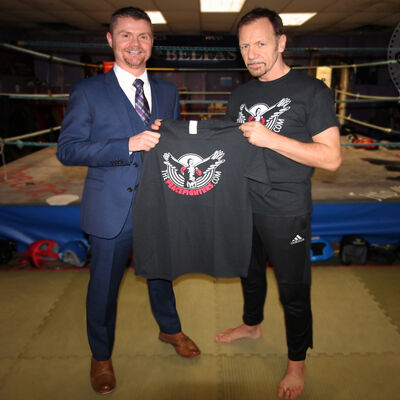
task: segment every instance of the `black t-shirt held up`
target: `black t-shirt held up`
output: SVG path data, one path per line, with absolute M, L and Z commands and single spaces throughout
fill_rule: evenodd
M 239 123 L 251 121 L 258 121 L 271 130 L 284 136 L 308 143 L 312 141 L 313 136 L 333 126 L 339 126 L 335 113 L 333 98 L 331 91 L 323 82 L 298 71 L 290 70 L 287 74 L 277 80 L 265 82 L 254 79 L 245 84 L 238 87 L 230 96 L 227 113 L 230 119 Z M 271 182 L 272 188 L 266 196 L 265 186 L 251 182 L 251 198 L 254 212 L 267 215 L 294 216 L 303 215 L 311 212 L 312 207 L 311 194 L 311 179 L 314 169 L 292 160 L 269 149 L 263 149 L 265 162 Z
M 249 144 L 238 128 L 238 124 L 231 121 L 212 120 L 202 121 L 186 121 L 164 120 L 160 129 L 161 139 L 154 149 L 144 154 L 140 183 L 136 195 L 133 208 L 134 246 L 134 265 L 136 274 L 149 278 L 173 280 L 185 273 L 203 273 L 218 277 L 229 277 L 246 276 L 250 259 L 252 236 L 252 213 L 249 196 L 248 183 L 254 181 L 262 182 L 267 192 L 269 180 L 261 149 Z

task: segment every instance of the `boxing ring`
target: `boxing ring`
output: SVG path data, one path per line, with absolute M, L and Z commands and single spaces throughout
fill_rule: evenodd
M 381 104 L 385 102 L 400 102 L 400 97 L 362 95 L 350 92 L 342 80 L 350 69 L 394 65 L 394 60 L 354 64 L 330 65 L 331 70 L 339 69 L 344 72 L 340 74 L 341 86 L 335 90 L 335 99 L 342 128 L 351 125 L 361 132 L 366 127 L 379 133 L 383 139 L 370 139 L 363 133 L 342 135 L 343 163 L 341 168 L 335 172 L 316 170 L 312 180 L 313 209 L 312 218 L 312 234 L 332 242 L 339 242 L 344 235 L 359 235 L 372 244 L 397 244 L 400 240 L 400 132 L 394 128 L 378 126 L 355 118 L 346 112 L 346 105 L 357 103 L 365 105 Z M 1 139 L 0 146 L 3 165 L 0 171 L 0 238 L 15 241 L 20 252 L 37 239 L 46 238 L 54 240 L 62 246 L 71 241 L 86 240 L 80 228 L 80 202 L 86 170 L 82 167 L 68 167 L 61 165 L 55 157 L 56 143 L 45 139 L 59 131 L 60 125 L 39 131 Z M 180 84 L 180 99 L 182 117 L 186 119 L 194 118 L 199 119 L 218 118 L 225 115 L 229 91 L 220 90 L 210 91 L 190 90 Z M 3 43 L 2 46 L 12 50 L 27 52 L 36 57 L 46 58 L 52 62 L 64 62 L 76 66 L 106 71 L 111 67 L 110 63 L 88 64 L 51 56 L 24 48 Z M 61 93 L 34 94 L 0 93 L 11 101 L 15 99 L 39 102 L 51 102 L 65 105 L 68 95 Z M 184 72 L 221 73 L 221 68 L 164 68 L 148 68 L 159 74 L 166 73 L 170 76 Z M 11 146 L 21 148 L 28 146 L 42 149 L 7 164 L 4 155 Z M 245 68 L 226 68 L 224 72 L 243 73 Z M 293 67 L 309 71 L 318 67 L 309 65 Z M 231 47 L 220 51 L 234 51 Z M 187 52 L 194 48 L 183 48 Z M 331 52 L 344 49 L 330 49 Z M 159 51 L 168 51 L 160 47 Z
M 217 279 L 201 275 L 183 277 L 174 282 L 177 304 L 185 331 L 195 339 L 203 355 L 192 363 L 177 356 L 173 348 L 157 341 L 158 329 L 151 313 L 145 280 L 127 270 L 119 291 L 117 331 L 113 357 L 118 383 L 113 399 L 139 398 L 143 400 L 216 400 L 271 399 L 276 397 L 276 385 L 287 362 L 284 319 L 277 284 L 272 270 L 268 268 L 268 296 L 262 328 L 265 334 L 258 341 L 242 341 L 225 346 L 214 341 L 215 334 L 225 328 L 238 325 L 243 306 L 240 279 Z M 386 48 L 316 48 L 290 49 L 291 65 L 313 74 L 318 65 L 330 67 L 336 77 L 335 97 L 342 130 L 343 165 L 335 172 L 316 170 L 312 180 L 313 208 L 312 233 L 336 244 L 346 234 L 361 236 L 372 243 L 397 244 L 400 239 L 400 125 L 388 116 L 400 98 L 380 91 L 372 92 L 366 87 L 353 88 L 346 85 L 346 74 L 353 78 L 362 70 L 385 71 L 393 62 L 382 61 Z M 373 264 L 339 267 L 334 256 L 332 263 L 314 262 L 312 293 L 315 349 L 310 350 L 305 391 L 301 398 L 341 400 L 395 398 L 400 388 L 398 373 L 400 363 L 399 262 L 394 265 Z M 88 268 L 75 268 L 59 261 L 34 268 L 0 264 L 1 339 L 3 344 L 0 356 L 0 399 L 91 399 L 95 396 L 88 382 L 88 363 L 90 354 L 85 333 L 85 298 L 89 276 Z M 16 241 L 20 253 L 35 240 L 47 238 L 57 241 L 61 247 L 72 241 L 85 241 L 80 226 L 80 204 L 86 168 L 62 166 L 55 156 L 57 139 L 68 90 L 55 90 L 49 85 L 30 90 L 0 89 L 0 114 L 11 111 L 11 105 L 18 104 L 13 134 L 4 135 L 5 127 L 0 125 L 0 242 L 8 240 Z M 191 68 L 171 60 L 170 64 L 153 69 L 153 73 L 179 86 L 182 116 L 188 119 L 222 118 L 225 114 L 228 97 L 234 83 L 245 78 L 245 69 L 230 65 L 213 68 Z M 77 43 L 20 42 L 32 57 L 45 59 L 40 67 L 50 76 L 56 70 L 66 76 L 69 71 L 51 67 L 65 63 L 72 70 L 105 71 L 106 63 L 84 63 L 31 51 L 27 47 L 52 49 L 79 48 Z M 18 123 L 29 119 L 23 109 L 50 108 L 60 116 L 54 120 L 43 120 L 35 127 Z M 206 58 L 200 49 L 160 46 L 156 51 L 186 57 L 194 51 L 196 58 Z M 236 48 L 209 47 L 212 57 L 231 57 Z M 350 53 L 366 55 L 355 63 L 346 57 Z M 85 43 L 86 48 L 102 49 L 106 45 Z M 334 61 L 328 57 L 336 52 L 341 55 Z M 184 74 L 193 76 L 188 83 Z

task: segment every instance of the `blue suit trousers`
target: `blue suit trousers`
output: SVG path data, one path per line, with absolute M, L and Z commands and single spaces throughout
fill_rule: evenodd
M 98 361 L 108 360 L 111 356 L 115 337 L 115 327 L 117 308 L 117 300 L 120 284 L 131 254 L 133 240 L 132 215 L 131 210 L 121 232 L 114 239 L 105 239 L 90 235 L 89 239 L 91 247 L 90 279 L 88 287 L 86 307 L 87 311 L 87 330 L 90 347 L 94 358 Z M 155 279 L 148 281 L 149 296 L 153 314 L 162 332 L 172 334 L 180 332 L 181 328 L 179 317 L 176 309 L 175 298 L 171 281 Z

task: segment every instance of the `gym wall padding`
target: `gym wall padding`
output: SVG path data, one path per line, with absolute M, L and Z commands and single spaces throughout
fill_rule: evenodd
M 331 241 L 339 241 L 344 234 L 357 234 L 372 243 L 385 244 L 397 244 L 400 240 L 400 203 L 382 202 L 384 203 L 362 203 L 314 204 L 312 216 L 312 232 L 314 236 L 319 236 Z M 22 251 L 33 241 L 44 238 L 53 239 L 61 246 L 73 240 L 80 240 L 84 238 L 84 234 L 80 228 L 80 206 L 0 206 L 0 238 L 9 239 L 18 242 L 18 251 Z
M 312 231 L 313 235 L 321 236 L 328 240 L 335 241 L 339 241 L 343 235 L 352 234 L 361 236 L 371 243 L 384 244 L 397 244 L 400 240 L 400 203 L 396 202 L 377 202 L 375 203 L 347 203 L 325 204 L 318 203 L 313 205 L 312 222 Z
M 13 240 L 17 242 L 19 251 L 23 251 L 28 245 L 37 240 L 43 238 L 55 240 L 61 246 L 73 240 L 80 240 L 84 239 L 84 234 L 80 227 L 80 206 L 0 206 L 0 237 Z

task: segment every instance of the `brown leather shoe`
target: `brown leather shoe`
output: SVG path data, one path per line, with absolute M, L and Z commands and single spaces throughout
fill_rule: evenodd
M 90 373 L 92 386 L 95 391 L 100 394 L 106 394 L 111 393 L 114 389 L 116 385 L 116 381 L 114 373 L 111 359 L 104 361 L 97 361 L 92 356 L 91 363 L 91 369 Z
M 194 358 L 198 357 L 201 353 L 199 349 L 193 341 L 182 332 L 175 334 L 168 334 L 160 332 L 159 336 L 159 340 L 166 343 L 171 344 L 175 349 L 178 354 L 179 355 L 186 358 Z

